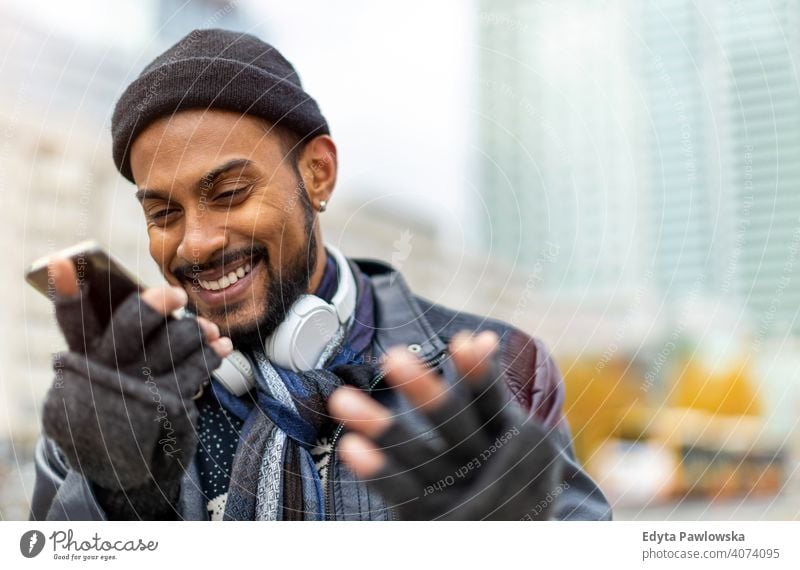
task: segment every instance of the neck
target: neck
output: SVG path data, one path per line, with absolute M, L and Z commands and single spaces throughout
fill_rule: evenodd
M 324 274 L 327 258 L 319 226 L 314 223 L 314 229 L 317 253 L 316 258 L 316 264 L 311 276 L 307 293 L 312 294 L 318 289 Z

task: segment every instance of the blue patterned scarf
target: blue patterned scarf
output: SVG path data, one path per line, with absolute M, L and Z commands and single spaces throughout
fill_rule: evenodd
M 330 435 L 335 425 L 327 415 L 326 402 L 333 391 L 345 382 L 335 371 L 338 366 L 363 363 L 374 333 L 374 304 L 371 286 L 367 277 L 351 264 L 358 290 L 356 308 L 350 320 L 328 344 L 317 369 L 299 374 L 279 367 L 268 361 L 262 349 L 247 354 L 256 375 L 256 389 L 243 397 L 234 396 L 213 380 L 212 387 L 223 408 L 244 421 L 234 459 L 228 493 L 223 520 L 324 520 L 325 512 L 323 483 L 311 453 L 321 437 Z M 325 273 L 316 294 L 330 301 L 338 282 L 336 262 L 328 255 Z M 347 375 L 347 380 L 366 390 L 367 378 Z

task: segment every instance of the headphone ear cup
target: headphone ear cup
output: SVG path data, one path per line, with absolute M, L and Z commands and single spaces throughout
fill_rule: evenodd
M 267 358 L 281 367 L 297 372 L 314 369 L 326 346 L 336 333 L 340 325 L 335 308 L 324 300 L 314 295 L 305 294 L 298 298 L 287 314 L 285 319 L 265 342 L 265 350 Z
M 241 396 L 251 390 L 255 385 L 255 376 L 249 361 L 241 352 L 234 350 L 213 373 L 214 378 L 219 382 L 231 393 L 237 396 Z

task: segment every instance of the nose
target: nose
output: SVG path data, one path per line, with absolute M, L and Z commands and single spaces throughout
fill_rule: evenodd
M 218 224 L 209 212 L 204 210 L 185 214 L 186 221 L 182 240 L 176 252 L 179 257 L 192 265 L 204 263 L 213 258 L 214 253 L 227 247 L 227 233 L 224 221 Z

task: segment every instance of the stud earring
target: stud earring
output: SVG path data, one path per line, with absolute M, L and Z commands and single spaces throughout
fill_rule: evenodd
M 318 211 L 320 212 L 324 212 L 326 209 L 327 205 L 327 201 L 325 200 L 321 200 L 319 204 L 319 208 Z

